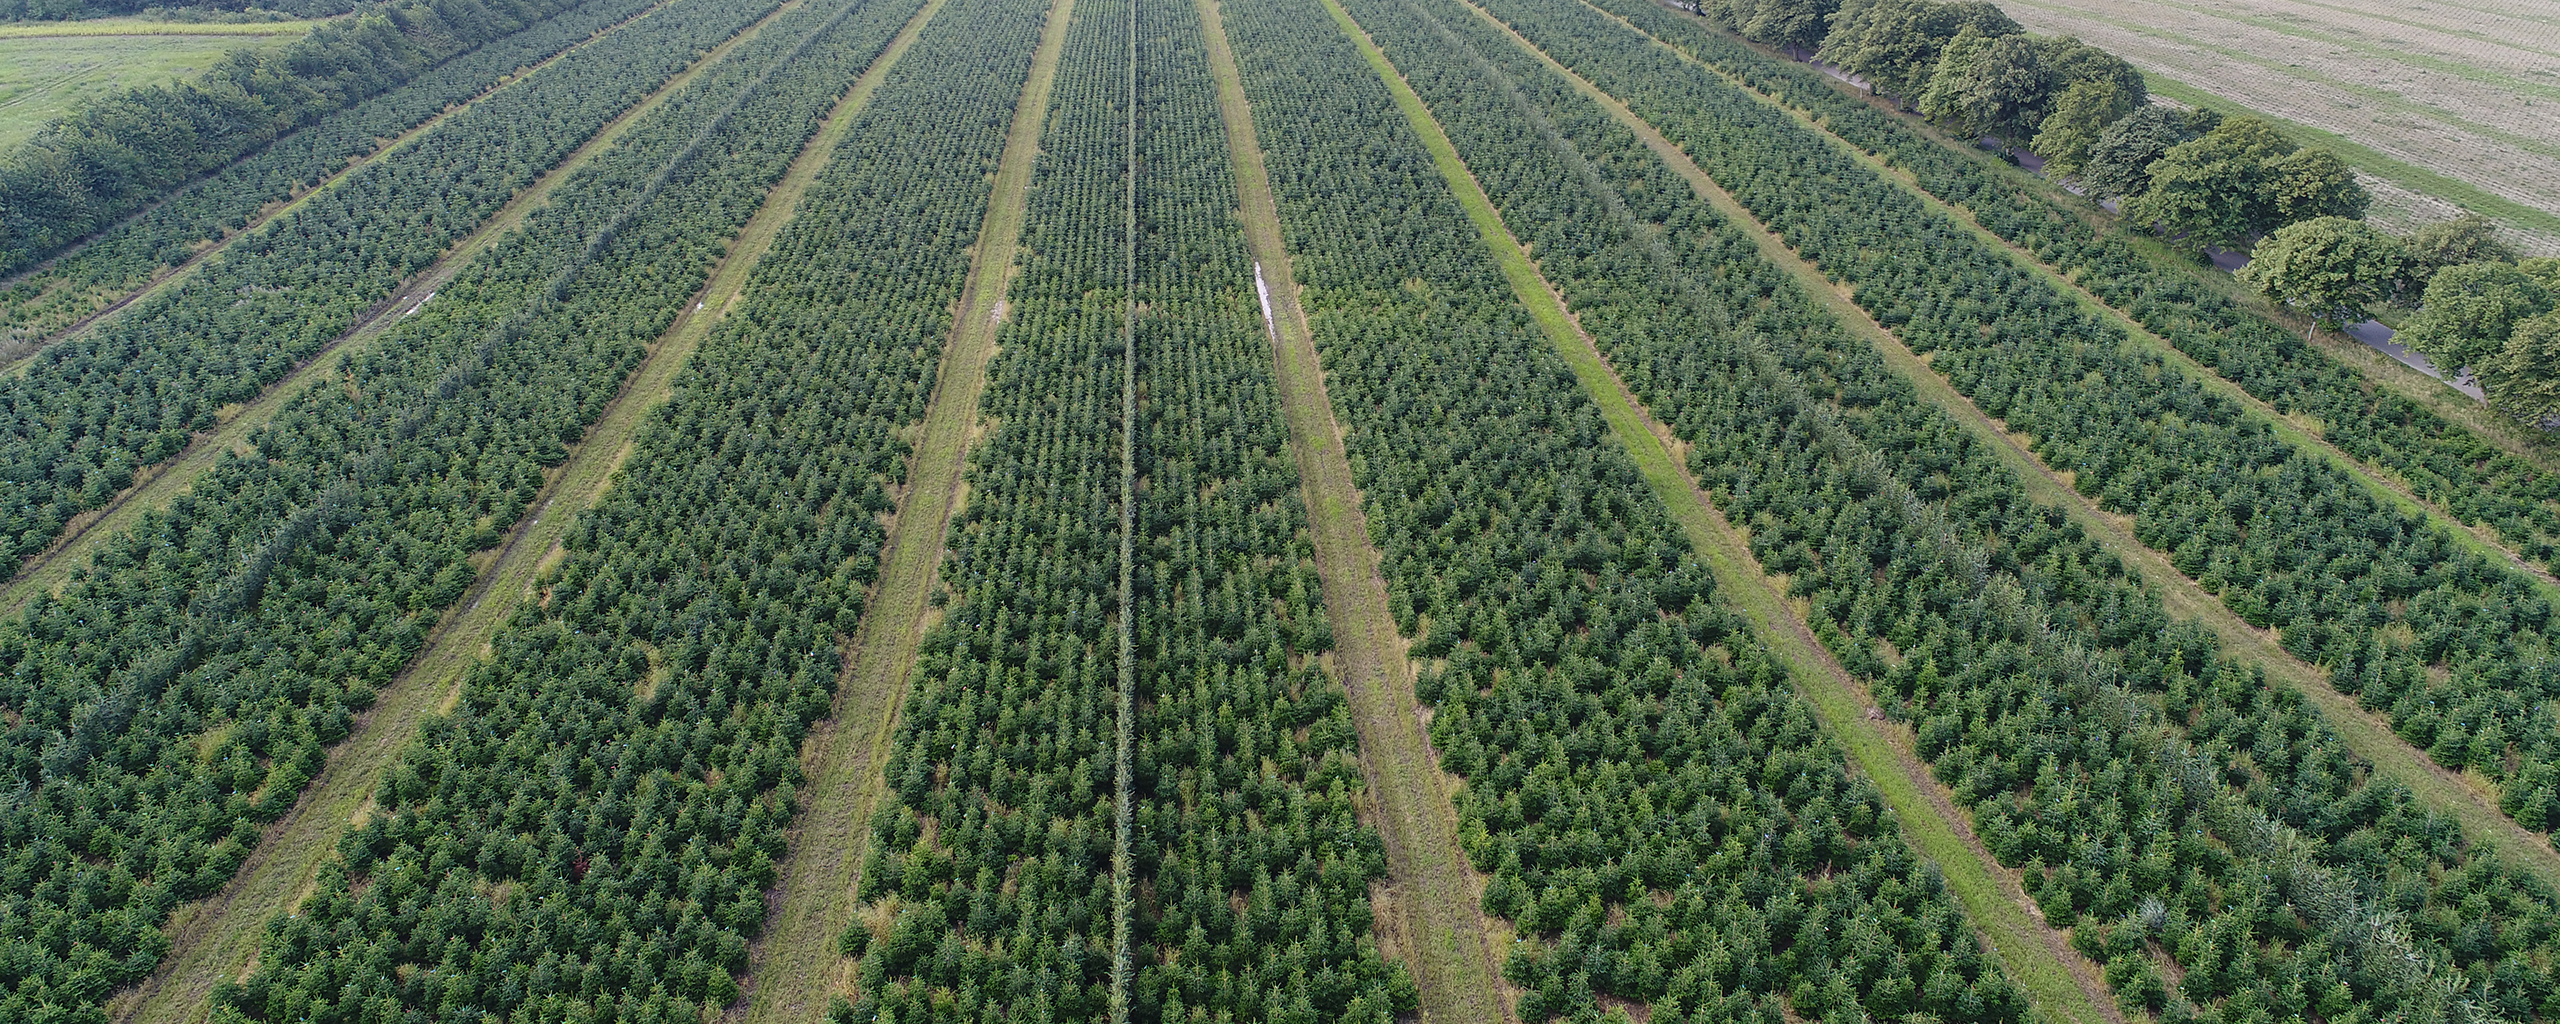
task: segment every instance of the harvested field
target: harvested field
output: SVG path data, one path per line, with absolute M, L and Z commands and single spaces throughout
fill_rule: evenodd
M 230 25 L 186 25 L 130 19 L 111 19 L 98 22 L 8 26 L 0 29 L 0 148 L 23 142 L 49 122 L 74 111 L 88 101 L 126 89 L 164 83 L 200 74 L 235 49 L 282 45 L 306 33 L 319 22 L 307 21 Z
M 2376 221 L 2395 228 L 2450 216 L 2454 205 L 2472 208 L 2516 229 L 2510 240 L 2535 251 L 2560 253 L 2560 24 L 2543 5 L 2496 0 L 2411 4 L 2372 0 L 2016 0 L 2003 6 L 2034 32 L 2075 35 L 2119 53 L 2154 76 L 2154 90 L 2185 103 L 2211 97 L 2291 122 L 2309 139 L 2334 145 L 2373 180 Z

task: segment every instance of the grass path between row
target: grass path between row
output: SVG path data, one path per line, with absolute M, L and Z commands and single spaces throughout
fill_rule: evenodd
M 1484 1024 L 1517 1019 L 1502 979 L 1496 934 L 1480 910 L 1484 884 L 1462 852 L 1453 781 L 1441 769 L 1424 728 L 1405 642 L 1394 625 L 1378 552 L 1372 542 L 1283 236 L 1264 160 L 1217 0 L 1197 0 L 1238 188 L 1246 240 L 1268 291 L 1277 380 L 1333 638 L 1332 664 L 1347 692 L 1358 736 L 1370 819 L 1383 836 L 1389 878 L 1384 899 L 1373 900 L 1382 951 L 1404 960 L 1418 984 L 1423 1022 Z
M 803 748 L 804 795 L 765 930 L 753 946 L 745 991 L 724 1020 L 802 1024 L 822 1018 L 832 996 L 852 991 L 853 981 L 836 939 L 855 918 L 860 871 L 868 845 L 870 820 L 886 787 L 885 767 L 923 635 L 935 616 L 929 597 L 936 590 L 949 527 L 962 505 L 968 452 L 978 433 L 980 402 L 996 347 L 998 308 L 1013 280 L 1045 120 L 1075 0 L 1053 0 L 1012 119 L 969 270 L 906 475 L 905 486 L 881 554 L 881 568 L 854 636 L 844 646 L 844 664 L 830 714 L 813 728 Z
M 2560 605 L 2560 578 L 2527 560 L 2487 529 L 2467 523 L 2439 505 L 2420 496 L 2397 474 L 2342 451 L 2299 420 L 2285 414 L 2177 348 L 2060 271 L 1984 226 L 1968 209 L 1954 206 L 1921 187 L 1913 176 L 1837 136 L 1813 118 L 1755 89 L 1669 42 L 1653 36 L 1619 16 L 1584 0 L 1586 6 L 1724 81 L 1742 93 L 1797 120 L 1835 148 L 1919 200 L 1927 207 L 2011 258 L 2020 269 L 2057 286 L 2084 311 L 2124 331 L 2132 347 L 2159 358 L 2213 394 L 2236 403 L 2281 438 L 2357 480 L 2382 501 L 2405 512 L 2442 522 L 2455 543 L 2521 571 L 2545 599 Z
M 214 985 L 247 972 L 267 922 L 304 899 L 341 834 L 366 812 L 376 785 L 427 716 L 449 709 L 467 673 L 485 657 L 494 634 L 534 592 L 539 575 L 559 549 L 576 518 L 609 491 L 644 425 L 671 396 L 674 381 L 708 333 L 732 307 L 754 266 L 767 252 L 884 70 L 942 0 L 933 0 L 838 103 L 722 257 L 702 290 L 661 336 L 559 469 L 552 470 L 533 504 L 483 565 L 462 601 L 437 624 L 419 654 L 357 722 L 291 811 L 274 823 L 231 882 L 215 895 L 180 908 L 167 928 L 173 947 L 152 977 L 111 1004 L 111 1017 L 122 1024 L 173 1024 L 203 1020 Z
M 286 198 L 268 203 L 242 225 L 216 238 L 197 241 L 198 248 L 176 266 L 159 268 L 151 278 L 63 328 L 38 337 L 0 343 L 0 375 L 20 376 L 42 350 L 91 330 L 137 302 L 183 283 L 203 264 L 275 220 L 297 210 L 363 168 L 408 147 L 429 132 L 508 87 L 521 83 L 566 57 L 677 1 L 661 0 L 644 9 L 603 28 L 537 62 L 505 74 L 476 95 L 450 106 L 403 132 L 379 143 L 373 151 L 357 156 L 316 183 Z M 39 265 L 0 281 L 0 289 L 47 271 L 104 236 L 143 218 L 169 200 L 165 197 L 93 234 Z M 210 179 L 227 165 L 184 187 L 192 187 Z
M 1818 715 L 1892 807 L 1905 838 L 1939 869 L 1973 926 L 2040 1014 L 2055 1022 L 2122 1024 L 2123 1019 L 2098 982 L 2097 971 L 2043 920 L 2014 874 L 1999 867 L 1916 755 L 1907 729 L 1872 719 L 1870 696 L 1791 608 L 1781 589 L 1751 553 L 1744 535 L 1723 516 L 1674 452 L 1679 445 L 1671 431 L 1644 408 L 1572 317 L 1560 295 L 1540 274 L 1420 99 L 1336 0 L 1323 1 L 1385 79 L 1523 303 L 1580 379 L 1624 447 L 1722 585 L 1721 591 L 1781 660 Z M 1699 174 L 1689 179 L 1711 203 L 1739 205 Z
M 2496 848 L 2506 861 L 2560 886 L 2560 853 L 2546 836 L 2524 829 L 2500 811 L 2494 786 L 2485 779 L 2448 770 L 2400 737 L 2384 717 L 2333 686 L 2326 671 L 2290 653 L 2273 631 L 2251 626 L 2157 551 L 2134 538 L 2131 518 L 2103 510 L 2033 452 L 2032 439 L 1984 413 L 1923 359 L 1853 303 L 1845 286 L 1834 285 L 1789 250 L 1787 258 L 1810 289 L 1929 399 L 1982 439 L 2014 471 L 2034 500 L 2058 507 L 2151 584 L 2171 614 L 2212 628 L 2229 656 L 2261 665 L 2273 680 L 2297 690 L 2321 710 L 2351 751 L 2407 787 L 2422 801 L 2461 822 L 2467 836 Z M 2000 244 L 2027 267 L 2074 288 L 2083 304 L 2095 304 L 2140 338 L 2172 355 L 2217 392 L 2240 390 L 2141 329 L 2051 269 L 1995 237 L 1964 213 L 1944 204 L 1905 178 L 1893 180 L 1965 226 Z M 1736 204 L 1725 212 L 1783 249 L 1783 244 Z M 2241 394 L 2281 431 L 2299 429 L 2254 399 Z M 1883 171 L 1881 164 L 1825 132 L 1826 137 Z M 2356 473 L 2352 459 L 2318 442 L 2331 457 Z M 1521 45 L 1561 69 L 1523 37 L 1501 25 Z M 1685 174 L 1696 169 L 1683 152 L 1673 166 Z M 1651 144 L 1660 134 L 1646 125 L 1637 129 Z M 1614 111 L 1624 109 L 1613 97 L 1602 100 Z M 2359 478 L 2378 484 L 2377 476 L 2358 473 Z M 1478 14 L 1500 25 L 1500 20 L 1479 9 Z M 1565 71 L 1580 86 L 1590 84 Z
M 416 308 L 549 198 L 560 185 L 623 137 L 641 118 L 802 1 L 788 0 L 715 48 L 620 115 L 505 205 L 435 262 L 358 320 L 350 329 L 306 359 L 252 401 L 220 411 L 216 427 L 193 436 L 187 448 L 172 460 L 136 472 L 134 482 L 100 508 L 75 516 L 52 546 L 28 558 L 0 592 L 0 616 L 16 616 L 39 593 L 52 592 L 88 563 L 97 547 L 176 499 L 288 405 L 307 387 L 333 379 L 346 357 L 376 345 L 407 312 Z
M 1131 1024 L 1129 984 L 1135 968 L 1132 952 L 1136 911 L 1133 844 L 1134 733 L 1137 705 L 1135 546 L 1139 478 L 1136 459 L 1139 397 L 1139 353 L 1135 337 L 1138 221 L 1137 209 L 1139 97 L 1137 4 L 1126 7 L 1127 35 L 1124 154 L 1123 267 L 1120 327 L 1122 382 L 1119 455 L 1119 523 L 1117 605 L 1113 618 L 1117 640 L 1117 691 L 1115 697 L 1114 845 L 1111 864 L 1113 956 L 1108 993 L 1109 1024 Z

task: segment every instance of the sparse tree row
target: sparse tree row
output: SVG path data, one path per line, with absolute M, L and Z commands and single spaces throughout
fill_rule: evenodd
M 1818 71 L 1765 57 L 1723 34 L 1646 4 L 1611 1 L 1603 5 L 1724 73 L 1819 119 L 1829 132 L 1912 173 L 1923 189 L 1970 212 L 1984 226 L 2072 278 L 2170 343 L 2283 412 L 2317 418 L 2325 441 L 2399 475 L 2421 496 L 2473 524 L 2491 527 L 2528 559 L 2560 571 L 2560 479 L 2384 387 L 2192 279 L 2192 270 L 2158 264 L 2117 233 L 2099 233 L 2078 216 L 1830 87 Z M 2549 311 L 2552 285 L 2504 263 L 2458 226 L 2433 233 L 2435 243 L 2411 245 L 2401 287 L 2425 287 L 2447 266 L 2446 287 L 2428 306 L 2451 318 L 2468 293 L 2512 297 L 2513 307 L 2480 309 L 2478 336 L 2503 344 L 2518 321 Z M 2483 345 L 2449 364 L 2483 366 L 2495 345 Z M 2548 261 L 2526 261 L 2551 276 Z
M 1574 16 L 1629 41 L 1632 53 L 1608 63 L 1577 55 L 1573 60 L 1648 115 L 1799 250 L 1854 287 L 1860 305 L 1897 331 L 1986 412 L 2034 438 L 2038 454 L 2106 508 L 2135 518 L 2134 533 L 2252 625 L 2276 627 L 2287 650 L 2328 671 L 2335 686 L 2389 716 L 2400 734 L 2449 769 L 2477 769 L 2499 784 L 2501 807 L 2532 829 L 2560 828 L 2560 736 L 2549 702 L 2560 690 L 2552 659 L 2553 608 L 2523 572 L 2458 544 L 2447 525 L 2401 511 L 2335 467 L 2283 440 L 2241 408 L 2129 344 L 2120 330 L 2073 305 L 2070 296 L 1831 147 L 1795 120 L 1587 12 Z
M 2214 653 L 2208 634 L 2172 624 L 2129 574 L 2053 509 L 2029 504 L 2011 476 L 1780 275 L 1621 128 L 1461 6 L 1435 1 L 1439 22 L 1483 60 L 1513 68 L 1444 87 L 1448 121 L 1483 126 L 1460 141 L 1522 228 L 1536 236 L 1548 271 L 1650 405 L 1699 446 L 1691 459 L 1767 564 L 1808 601 L 1825 641 L 1918 729 L 1922 753 L 1975 815 L 1991 852 L 2027 872 L 2027 889 L 2084 951 L 2103 960 L 2121 999 L 2172 1016 L 2210 1013 L 2222 1021 L 2479 1011 L 2521 1019 L 2543 1016 L 2556 991 L 2546 966 L 2560 909 L 2544 885 L 2510 873 L 2394 785 L 2369 778 L 2315 714 Z M 1561 60 L 1625 96 L 1750 202 L 1803 173 L 1765 164 L 1774 135 L 1741 106 L 1718 104 L 1707 79 L 1680 86 L 1684 66 L 1575 2 L 1497 0 L 1490 8 Z M 1886 202 L 1837 173 L 1813 191 L 1842 212 L 1873 211 Z M 1501 95 L 1518 92 L 1514 116 L 1455 114 L 1465 95 Z M 1908 226 L 1862 239 L 1877 250 L 1926 233 Z M 1942 254 L 1925 265 L 1960 282 L 1965 264 Z M 1365 0 L 1386 25 L 1390 0 Z
M 858 960 L 859 1000 L 839 1008 L 835 1020 L 1109 1020 L 1117 623 L 1127 614 L 1136 636 L 1132 969 L 1125 1009 L 1132 1021 L 1383 1022 L 1415 1005 L 1411 980 L 1382 959 L 1370 937 L 1369 886 L 1385 869 L 1379 837 L 1358 822 L 1355 735 L 1341 688 L 1313 659 L 1331 646 L 1247 259 L 1200 27 L 1188 2 L 1137 3 L 1137 263 L 1134 353 L 1121 352 L 1131 5 L 1079 0 L 1067 38 L 1025 231 L 1026 252 L 983 409 L 995 431 L 975 456 L 969 509 L 944 574 L 953 589 L 951 616 L 932 636 L 888 775 L 897 797 L 880 816 L 862 886 L 870 917 L 844 938 Z M 1117 609 L 1121 376 L 1133 353 L 1139 390 L 1133 601 Z
M 267 822 L 290 807 L 332 743 L 417 650 L 427 630 L 473 579 L 471 553 L 494 544 L 653 341 L 700 286 L 709 266 L 837 96 L 908 11 L 821 3 L 786 17 L 644 121 L 388 340 L 309 390 L 167 512 L 112 540 L 83 575 L 0 628 L 0 704 L 10 711 L 1 751 L 20 794 L 0 812 L 7 853 L 0 878 L 0 1018 L 95 1021 L 110 990 L 149 971 L 167 946 L 155 929 L 177 902 L 208 894 L 232 875 Z M 240 1004 L 254 1015 L 298 1019 L 305 1005 L 271 977 Z M 375 831 L 348 846 L 357 873 L 400 848 Z M 263 958 L 270 975 L 285 975 L 303 952 L 284 944 Z M 413 771 L 380 795 L 385 808 L 401 808 Z M 321 1002 L 377 995 L 329 986 Z
M 0 291 L 0 342 L 36 342 L 128 295 L 165 268 L 178 265 L 203 246 L 243 227 L 268 204 L 282 201 L 345 167 L 348 159 L 373 152 L 381 140 L 399 136 L 451 106 L 480 94 L 512 71 L 542 61 L 651 6 L 654 0 L 592 0 L 444 63 L 394 89 L 280 139 L 235 164 L 185 186 L 128 221 L 107 230 L 40 270 L 30 271 Z
M 236 50 L 196 81 L 134 89 L 101 99 L 48 126 L 32 140 L 0 156 L 0 274 L 21 270 L 179 187 L 316 120 L 409 81 L 438 64 L 570 8 L 574 0 L 389 0 L 271 52 Z
M 1513 921 L 1522 937 L 1505 964 L 1524 1020 L 1597 1020 L 1625 1001 L 1646 1005 L 1654 1022 L 1923 1015 L 1949 1021 L 2013 1021 L 2027 1013 L 1935 878 L 1909 851 L 1870 785 L 1851 777 L 1776 663 L 1717 601 L 1717 589 L 1568 370 L 1528 322 L 1385 90 L 1314 2 L 1233 3 L 1227 10 L 1329 375 L 1403 632 L 1414 637 L 1443 764 L 1468 780 L 1460 799 L 1469 858 L 1490 877 L 1484 909 Z
M 2075 176 L 2098 197 L 2122 200 L 2127 221 L 2157 231 L 2198 253 L 2208 246 L 2246 250 L 2257 237 L 2309 220 L 2360 218 L 2371 200 L 2343 159 L 2323 148 L 2299 146 L 2262 118 L 2154 106 L 2142 74 L 2124 59 L 2073 37 L 2034 37 L 1992 2 L 1967 0 L 1670 0 L 1744 37 L 1834 63 L 1872 90 L 1970 140 L 1989 137 L 2011 152 L 2031 146 L 2052 174 Z
M 48 546 L 73 516 L 101 505 L 131 482 L 136 471 L 172 458 L 228 404 L 248 401 L 352 327 L 358 319 L 614 118 L 718 43 L 773 7 L 767 0 L 742 3 L 680 3 L 581 51 L 528 82 L 498 94 L 235 245 L 175 289 L 153 295 L 97 329 L 48 348 L 22 372 L 0 381 L 0 560 L 15 561 Z

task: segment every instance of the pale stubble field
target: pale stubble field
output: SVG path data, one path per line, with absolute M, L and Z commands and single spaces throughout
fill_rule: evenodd
M 2533 0 L 2397 3 L 2386 0 L 2006 0 L 2004 8 L 2032 31 L 2074 35 L 2123 55 L 2152 76 L 2155 91 L 2183 103 L 2205 102 L 2254 110 L 2309 129 L 2298 134 L 2336 146 L 2373 181 L 2376 222 L 2399 229 L 2471 208 L 2510 226 L 2510 240 L 2529 250 L 2560 254 L 2560 2 Z

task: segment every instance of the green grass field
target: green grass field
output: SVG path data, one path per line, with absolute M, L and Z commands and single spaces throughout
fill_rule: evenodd
M 320 22 L 307 21 L 231 24 L 188 24 L 133 18 L 119 18 L 77 22 L 26 23 L 0 26 L 0 148 L 12 147 L 32 137 L 46 124 L 78 109 L 84 103 L 125 89 L 178 80 L 201 73 L 235 48 L 280 46 L 304 35 Z

